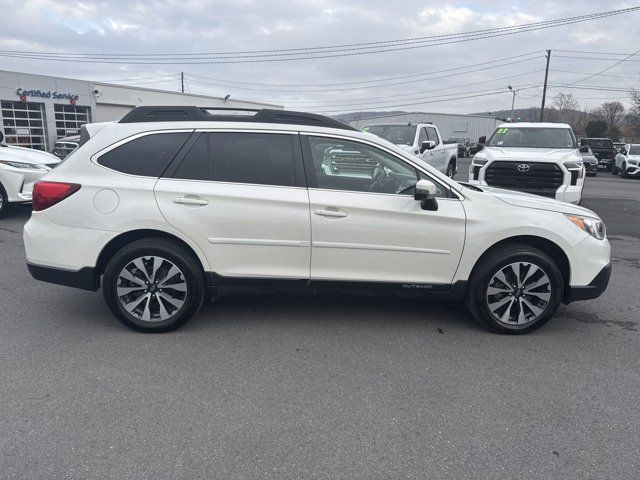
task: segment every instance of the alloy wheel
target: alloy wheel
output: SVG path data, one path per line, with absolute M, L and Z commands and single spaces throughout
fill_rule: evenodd
M 544 270 L 530 262 L 516 262 L 503 267 L 494 274 L 488 284 L 486 295 L 486 301 L 492 316 L 502 324 L 512 326 L 521 326 L 535 321 L 543 314 L 551 298 L 551 282 L 547 274 Z
M 188 289 L 184 273 L 173 263 L 165 258 L 157 256 L 148 256 L 137 258 L 129 262 L 119 273 L 116 287 L 118 300 L 123 308 L 131 315 L 143 321 L 150 322 L 158 322 L 168 320 L 177 314 L 185 303 Z

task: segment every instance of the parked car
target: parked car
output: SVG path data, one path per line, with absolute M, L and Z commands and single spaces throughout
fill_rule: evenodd
M 614 159 L 617 153 L 617 152 L 611 139 L 607 138 L 582 138 L 580 141 L 580 146 L 590 146 L 599 163 L 599 169 L 612 170 Z
M 620 174 L 624 178 L 640 175 L 640 144 L 627 144 L 622 147 L 620 153 L 616 154 L 614 165 L 612 171 L 614 175 Z
M 469 176 L 469 183 L 480 186 L 495 186 L 539 195 L 577 204 L 581 199 L 584 182 L 585 169 L 570 125 L 558 123 L 504 123 L 499 126 L 486 144 L 485 148 L 476 154 L 470 165 Z
M 585 167 L 587 177 L 588 176 L 597 176 L 598 170 L 598 161 L 590 147 L 586 146 L 581 146 L 579 150 L 582 158 L 583 163 Z
M 58 139 L 54 143 L 54 155 L 61 159 L 65 158 L 79 146 L 80 140 L 80 135 L 75 135 Z
M 408 151 L 378 137 L 320 115 L 276 110 L 259 110 L 253 115 L 214 115 L 202 108 L 174 107 L 137 107 L 116 123 L 86 125 L 86 143 L 34 186 L 34 212 L 23 231 L 28 268 L 35 279 L 91 290 L 102 289 L 110 310 L 127 326 L 150 333 L 175 329 L 195 315 L 205 299 L 239 292 L 300 291 L 377 294 L 463 299 L 478 322 L 499 333 L 526 333 L 548 322 L 561 303 L 598 297 L 607 287 L 611 269 L 610 248 L 603 222 L 589 209 L 535 196 L 486 187 L 480 188 L 455 182 Z M 371 173 L 353 172 L 327 175 L 326 162 L 337 150 L 377 164 Z
M 374 134 L 396 145 L 405 150 L 414 154 L 433 167 L 444 173 L 450 178 L 454 178 L 457 170 L 457 146 L 445 144 L 437 127 L 432 124 L 389 124 L 365 126 L 362 131 Z
M 454 138 L 450 138 L 444 143 L 449 144 L 456 143 L 458 146 L 458 157 L 469 157 L 471 152 L 471 143 L 469 138 L 463 137 L 456 137 Z
M 58 158 L 48 153 L 33 149 L 10 146 L 3 143 L 4 136 L 0 130 L 0 217 L 4 214 L 11 204 L 30 203 L 32 199 L 32 191 L 34 182 L 48 172 L 60 162 Z

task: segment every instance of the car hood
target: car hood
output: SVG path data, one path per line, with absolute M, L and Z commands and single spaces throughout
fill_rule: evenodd
M 404 144 L 394 144 L 398 147 L 406 151 L 411 152 L 413 153 L 414 149 L 414 147 L 410 145 Z
M 633 160 L 640 161 L 640 155 L 630 155 L 625 158 L 628 160 Z
M 537 195 L 516 191 L 485 186 L 482 186 L 481 189 L 484 193 L 488 194 L 509 205 L 526 208 L 551 211 L 561 213 L 567 213 L 592 217 L 599 218 L 597 214 L 586 208 L 569 203 Z
M 0 160 L 12 161 L 37 165 L 47 164 L 47 165 L 60 163 L 60 159 L 54 155 L 34 149 L 1 145 L 0 148 Z
M 549 163 L 572 161 L 580 160 L 577 149 L 565 149 L 528 148 L 498 147 L 493 146 L 491 147 L 485 147 L 476 158 L 482 158 L 491 161 L 531 161 Z

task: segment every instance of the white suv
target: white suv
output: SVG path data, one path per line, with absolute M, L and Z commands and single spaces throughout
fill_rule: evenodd
M 27 263 L 34 278 L 93 291 L 101 286 L 110 309 L 125 325 L 138 330 L 153 332 L 175 329 L 195 315 L 205 298 L 246 291 L 311 290 L 315 292 L 414 295 L 466 300 L 470 312 L 486 327 L 500 333 L 525 333 L 549 321 L 560 304 L 599 296 L 607 286 L 611 269 L 610 248 L 601 219 L 588 209 L 536 196 L 460 184 L 441 174 L 411 153 L 380 138 L 319 115 L 273 110 L 234 115 L 193 107 L 138 107 L 117 123 L 86 125 L 83 138 L 91 138 L 34 188 L 34 212 L 24 229 Z
M 511 189 L 553 198 L 557 200 L 579 204 L 581 200 L 585 177 L 585 169 L 572 129 L 568 124 L 556 123 L 523 123 L 504 123 L 499 126 L 481 151 L 476 154 L 471 164 L 469 172 L 469 183 L 480 186 L 484 185 Z M 484 137 L 480 137 L 480 143 L 484 143 Z

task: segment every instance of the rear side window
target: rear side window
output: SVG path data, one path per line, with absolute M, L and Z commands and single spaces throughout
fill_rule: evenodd
M 211 164 L 210 139 L 208 134 L 203 133 L 189 150 L 182 161 L 171 177 L 178 179 L 199 180 L 207 181 L 211 180 L 211 173 L 210 168 Z
M 119 146 L 100 156 L 98 160 L 98 164 L 123 173 L 134 175 L 153 177 L 159 177 L 189 137 L 192 132 L 177 132 L 173 133 L 166 133 L 150 134 L 137 138 Z
M 217 181 L 284 186 L 295 186 L 294 143 L 295 135 L 283 134 L 255 133 L 213 133 L 213 151 L 212 180 Z

